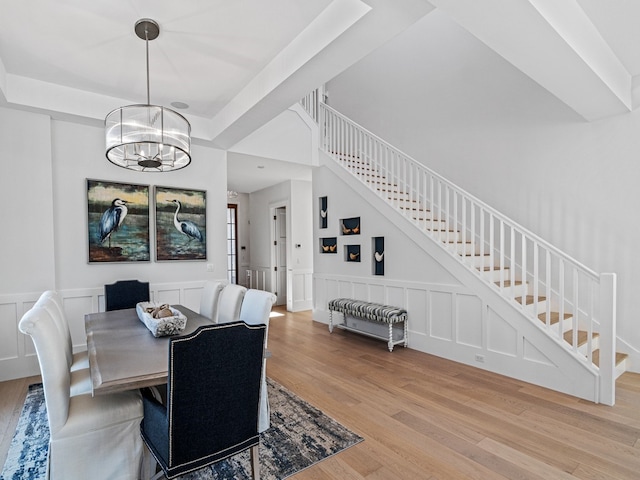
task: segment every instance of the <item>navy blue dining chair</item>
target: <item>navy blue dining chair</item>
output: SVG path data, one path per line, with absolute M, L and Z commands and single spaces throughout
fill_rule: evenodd
M 258 419 L 264 346 L 266 335 L 266 325 L 252 325 L 239 321 L 228 323 L 203 326 L 191 334 L 171 338 L 169 342 L 167 396 L 166 405 L 156 398 L 151 390 L 143 390 L 144 417 L 140 427 L 142 438 L 165 476 L 169 479 L 200 469 L 251 448 L 251 461 L 254 479 L 259 479 L 258 448 L 259 444 Z
M 132 308 L 135 308 L 138 302 L 148 302 L 150 298 L 149 289 L 149 283 L 136 280 L 125 280 L 105 285 L 104 289 L 105 295 L 105 310 L 108 311 Z

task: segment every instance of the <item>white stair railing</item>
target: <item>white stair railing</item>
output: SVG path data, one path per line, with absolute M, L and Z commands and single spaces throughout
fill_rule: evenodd
M 381 139 L 317 99 L 317 95 L 308 98 L 303 107 L 314 106 L 311 115 L 318 119 L 323 150 L 355 175 L 373 191 L 390 203 L 427 235 L 438 241 L 446 250 L 466 265 L 481 279 L 497 291 L 509 302 L 545 330 L 600 377 L 599 403 L 613 404 L 615 400 L 615 274 L 598 274 L 528 230 Z M 597 331 L 600 350 L 599 367 L 594 364 L 594 335 Z M 586 332 L 586 343 L 579 336 L 579 331 Z
M 266 270 L 257 270 L 246 269 L 246 286 L 250 289 L 267 290 L 266 277 Z
M 317 123 L 319 118 L 319 106 L 323 99 L 324 91 L 321 87 L 311 92 L 301 99 L 300 102 L 302 106 L 307 112 Z

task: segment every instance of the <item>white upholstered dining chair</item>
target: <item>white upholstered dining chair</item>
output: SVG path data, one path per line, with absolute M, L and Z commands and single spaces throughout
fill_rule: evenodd
M 69 368 L 70 374 L 70 392 L 71 396 L 88 393 L 92 393 L 92 384 L 90 374 L 88 356 L 87 351 L 79 352 L 74 355 L 69 325 L 63 310 L 61 299 L 56 291 L 48 290 L 41 295 L 35 305 L 46 309 L 52 318 L 57 327 L 58 339 L 60 347 L 64 352 L 65 358 Z
M 266 351 L 268 338 L 268 330 L 270 315 L 272 307 L 276 300 L 276 296 L 270 292 L 253 289 L 249 289 L 245 293 L 240 312 L 240 320 L 250 325 L 255 325 L 262 324 L 266 325 L 265 340 L 265 355 L 263 361 L 261 383 L 261 390 L 260 405 L 258 421 L 258 431 L 261 433 L 268 429 L 270 425 L 270 408 L 268 400 L 266 378 L 266 361 L 270 354 Z
M 218 314 L 217 323 L 226 323 L 239 320 L 241 307 L 244 296 L 247 290 L 246 287 L 235 284 L 228 284 L 223 289 L 220 295 L 218 310 Z
M 225 286 L 225 282 L 219 281 L 206 281 L 202 290 L 199 313 L 204 316 L 210 319 L 213 323 L 217 323 L 218 310 L 220 295 Z
M 139 427 L 143 414 L 141 397 L 139 391 L 117 393 L 93 397 L 89 394 L 70 396 L 70 372 L 64 352 L 60 347 L 56 323 L 46 308 L 38 306 L 26 312 L 19 323 L 20 331 L 30 336 L 34 343 L 41 371 L 50 433 L 47 472 L 47 478 L 51 480 L 67 480 L 106 479 L 137 480 L 142 458 L 143 444 L 139 432 Z

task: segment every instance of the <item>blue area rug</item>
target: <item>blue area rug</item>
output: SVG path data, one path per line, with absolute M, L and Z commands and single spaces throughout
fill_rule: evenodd
M 271 428 L 262 434 L 259 455 L 261 480 L 277 480 L 286 478 L 316 463 L 360 442 L 362 438 L 327 416 L 276 382 L 268 378 L 269 398 L 271 409 Z M 42 384 L 30 385 L 27 396 L 0 480 L 37 480 L 45 478 L 47 450 L 49 434 Z M 248 451 L 211 466 L 179 478 L 186 480 L 251 480 L 250 456 Z
M 29 386 L 25 402 L 7 456 L 0 480 L 10 480 L 45 479 L 49 436 L 49 430 L 43 389 L 42 384 L 34 384 Z

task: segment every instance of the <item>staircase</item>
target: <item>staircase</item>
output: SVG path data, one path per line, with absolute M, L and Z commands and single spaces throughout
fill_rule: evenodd
M 508 218 L 414 160 L 321 102 L 307 99 L 301 103 L 317 120 L 320 127 L 321 149 L 408 220 L 425 235 L 425 241 L 434 241 L 482 281 L 498 293 L 503 300 L 554 339 L 598 377 L 596 401 L 612 405 L 615 400 L 615 379 L 626 370 L 627 355 L 615 352 L 615 275 L 594 272 Z

